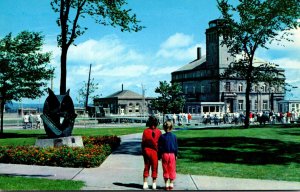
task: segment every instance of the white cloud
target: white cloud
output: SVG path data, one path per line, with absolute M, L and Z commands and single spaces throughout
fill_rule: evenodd
M 181 61 L 188 62 L 194 59 L 196 59 L 197 55 L 197 47 L 201 47 L 202 49 L 202 53 L 204 53 L 205 49 L 205 45 L 203 44 L 198 44 L 194 43 L 194 39 L 193 36 L 186 35 L 181 33 L 176 33 L 168 38 L 166 41 L 161 44 L 160 49 L 156 54 L 156 57 L 160 57 L 163 58 L 176 60 Z
M 191 47 L 184 48 L 168 49 L 160 49 L 157 54 L 158 57 L 166 58 L 171 59 L 173 59 L 181 61 L 188 61 L 188 62 L 194 59 L 196 59 L 197 55 L 197 54 L 196 50 L 198 49 L 196 48 L 201 46 L 202 45 L 198 44 Z
M 283 40 L 279 42 L 275 41 L 267 47 L 271 48 L 269 49 L 280 50 L 300 50 L 300 28 L 296 29 L 294 29 L 287 32 L 293 33 L 291 34 L 293 35 L 289 36 L 289 39 L 294 40 L 292 41 Z M 279 37 L 284 33 L 280 33 L 278 37 Z
M 182 33 L 177 33 L 169 37 L 166 41 L 161 44 L 161 48 L 164 49 L 170 49 L 184 47 L 191 45 L 193 42 L 193 36 L 186 35 Z
M 137 77 L 141 76 L 146 73 L 149 67 L 145 65 L 128 65 L 126 66 L 122 66 L 107 68 L 109 67 L 99 70 L 100 71 L 95 71 L 94 75 L 96 76 L 109 77 L 116 77 L 121 79 L 124 78 L 133 77 Z
M 280 58 L 278 59 L 270 60 L 271 64 L 272 63 L 278 64 L 280 68 L 284 68 L 285 70 L 286 68 L 299 69 L 300 71 L 300 60 L 288 58 Z
M 175 66 L 167 66 L 165 67 L 160 67 L 152 68 L 149 73 L 149 75 L 170 75 L 171 73 L 181 67 Z
M 142 60 L 143 56 L 130 48 L 130 47 L 122 43 L 121 40 L 114 36 L 107 36 L 99 40 L 91 39 L 79 44 L 76 46 L 72 46 L 69 51 L 68 56 L 69 61 L 75 61 L 81 63 L 100 63 L 103 65 L 111 65 L 112 63 L 116 63 L 120 64 L 132 61 Z

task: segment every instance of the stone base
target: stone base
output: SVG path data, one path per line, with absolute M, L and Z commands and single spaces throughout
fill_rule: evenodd
M 35 145 L 35 146 L 40 147 L 44 147 L 42 148 L 49 147 L 59 147 L 63 146 L 74 147 L 84 147 L 83 143 L 82 138 L 81 136 L 70 136 L 68 137 L 53 138 L 49 139 L 37 139 Z

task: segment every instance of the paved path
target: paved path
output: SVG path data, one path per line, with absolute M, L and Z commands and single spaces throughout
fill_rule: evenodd
M 103 162 L 102 166 L 95 168 L 68 168 L 44 166 L 23 165 L 9 164 L 0 164 L 0 175 L 6 175 L 34 177 L 38 177 L 52 179 L 57 179 L 80 180 L 85 181 L 86 185 L 83 190 L 142 190 L 142 183 L 143 159 L 141 155 L 140 143 L 141 141 L 141 134 L 133 134 L 120 137 L 122 138 L 121 146 Z M 175 184 L 175 189 L 180 190 L 300 190 L 300 182 L 273 181 L 271 180 L 243 179 L 219 177 L 206 176 L 186 175 L 178 174 Z M 162 175 L 161 162 L 159 162 L 159 176 L 157 183 L 158 189 L 163 189 L 164 184 L 161 175 Z M 149 178 L 149 185 L 151 188 L 151 181 Z

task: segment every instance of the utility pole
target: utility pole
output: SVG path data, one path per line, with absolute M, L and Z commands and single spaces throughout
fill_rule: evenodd
M 145 104 L 145 89 L 143 84 L 141 84 L 142 90 L 142 98 L 143 96 L 142 101 L 142 109 L 143 119 L 145 119 L 145 107 L 146 109 Z
M 85 108 L 87 111 L 88 104 L 89 90 L 90 82 L 91 68 L 92 64 L 90 64 L 89 74 L 88 79 L 87 88 L 86 99 L 85 104 Z

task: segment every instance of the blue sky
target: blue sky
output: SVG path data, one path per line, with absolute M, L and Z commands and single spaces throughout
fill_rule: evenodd
M 120 32 L 119 28 L 106 27 L 99 25 L 88 19 L 79 21 L 81 26 L 85 26 L 89 28 L 84 35 L 76 40 L 77 47 L 71 47 L 68 56 L 67 86 L 75 102 L 77 102 L 78 90 L 88 78 L 89 63 L 93 64 L 91 77 L 100 84 L 97 95 L 107 96 L 121 89 L 123 83 L 125 88 L 142 94 L 141 83 L 146 89 L 146 96 L 155 96 L 154 90 L 162 80 L 170 81 L 172 72 L 196 58 L 196 47 L 201 46 L 203 56 L 205 52 L 205 30 L 208 26 L 208 21 L 221 17 L 214 0 L 128 0 L 128 5 L 146 28 L 137 33 Z M 59 94 L 60 64 L 60 51 L 56 45 L 56 38 L 59 33 L 59 29 L 55 22 L 58 15 L 53 12 L 50 5 L 50 0 L 0 0 L 0 5 L 2 9 L 0 13 L 0 38 L 11 32 L 15 35 L 24 30 L 41 32 L 45 37 L 45 43 L 44 50 L 53 52 L 51 64 L 56 67 L 56 77 L 54 81 L 54 93 Z M 286 47 L 271 45 L 269 50 L 260 50 L 256 56 L 278 64 L 286 70 L 287 82 L 299 87 L 299 89 L 293 91 L 292 95 L 294 99 L 298 99 L 300 86 L 300 30 L 296 30 L 293 43 L 284 43 Z

